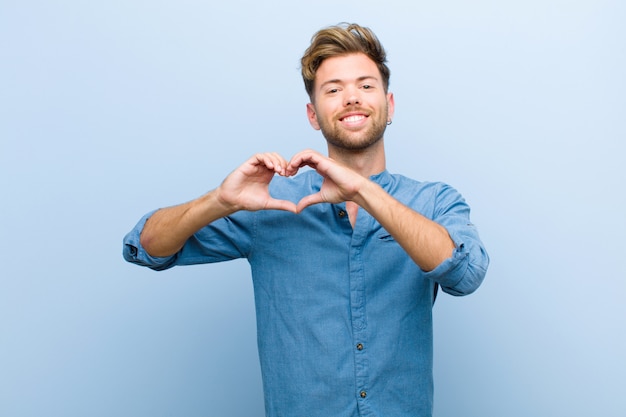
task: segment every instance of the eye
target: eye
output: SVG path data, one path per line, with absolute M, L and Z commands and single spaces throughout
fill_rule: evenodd
M 370 85 L 366 84 L 362 86 L 362 88 L 368 90 L 366 89 L 370 89 L 373 87 Z

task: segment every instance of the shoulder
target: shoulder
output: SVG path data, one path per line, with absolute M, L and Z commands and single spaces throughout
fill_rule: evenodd
M 386 172 L 386 171 L 371 178 L 389 192 L 393 194 L 406 194 L 410 195 L 425 194 L 433 197 L 443 192 L 453 191 L 457 191 L 448 184 L 440 181 L 422 181 L 411 178 L 401 174 L 394 174 Z
M 445 211 L 451 206 L 459 203 L 466 204 L 463 197 L 453 186 L 441 181 L 419 181 L 400 174 L 389 174 L 385 184 L 380 184 L 390 195 L 407 205 L 423 213 L 431 213 L 435 216 L 437 212 Z

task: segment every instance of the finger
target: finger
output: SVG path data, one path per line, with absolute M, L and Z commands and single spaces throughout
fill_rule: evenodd
M 288 162 L 285 158 L 280 155 L 276 153 L 273 155 L 276 161 L 276 166 L 277 170 L 276 170 L 280 175 L 285 176 L 287 175 L 287 167 L 289 163 Z
M 325 201 L 320 192 L 313 194 L 303 197 L 298 203 L 296 207 L 296 212 L 299 213 L 301 212 L 306 208 L 312 205 L 321 203 L 325 202 Z
M 286 160 L 280 155 L 278 153 L 272 152 L 274 153 L 267 153 L 263 155 L 267 158 L 268 162 L 269 163 L 276 173 L 283 174 L 286 166 L 287 164 Z
M 322 160 L 323 156 L 315 151 L 310 150 L 306 150 L 300 152 L 292 157 L 287 167 L 287 173 L 294 173 L 298 171 L 301 167 L 305 166 L 309 166 L 315 169 L 318 163 Z
M 267 203 L 265 210 L 279 210 L 288 211 L 293 213 L 297 213 L 297 207 L 293 202 L 286 200 L 272 199 L 271 198 Z
M 272 170 L 276 173 L 280 175 L 285 175 L 285 169 L 288 163 L 283 157 L 276 153 L 262 153 L 254 156 L 253 158 L 256 159 L 257 164 L 263 164 L 267 169 Z
M 287 176 L 287 171 L 288 161 L 280 155 L 276 153 L 273 155 L 276 161 L 276 168 L 277 168 L 276 172 L 283 176 Z
M 257 154 L 253 157 L 256 161 L 257 166 L 258 165 L 262 165 L 269 169 L 273 170 L 275 168 L 275 164 L 274 160 L 270 154 L 266 153 L 259 153 L 261 154 Z

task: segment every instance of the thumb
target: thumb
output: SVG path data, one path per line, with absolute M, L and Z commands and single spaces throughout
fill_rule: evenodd
M 265 205 L 265 210 L 281 210 L 296 213 L 297 211 L 296 205 L 292 202 L 287 200 L 281 200 L 272 198 L 268 200 L 266 207 Z
M 298 203 L 296 208 L 296 212 L 299 213 L 301 212 L 306 208 L 312 205 L 324 202 L 325 201 L 322 197 L 321 192 L 316 192 L 318 193 L 308 195 L 302 198 Z

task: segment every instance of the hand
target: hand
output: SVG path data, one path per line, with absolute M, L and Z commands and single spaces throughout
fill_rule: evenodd
M 296 174 L 299 169 L 304 166 L 308 166 L 316 170 L 324 179 L 322 186 L 319 192 L 303 197 L 298 203 L 296 207 L 296 212 L 299 213 L 307 207 L 314 204 L 323 203 L 338 203 L 346 201 L 353 201 L 358 194 L 361 188 L 367 179 L 359 174 L 329 158 L 315 151 L 309 150 L 305 150 L 295 155 L 291 160 L 286 168 L 285 175 L 291 176 Z
M 292 201 L 274 199 L 269 193 L 269 184 L 275 174 L 286 176 L 288 163 L 284 158 L 275 153 L 262 153 L 255 155 L 230 174 L 218 188 L 218 200 L 231 211 L 246 210 L 250 211 L 275 209 L 296 212 L 296 206 Z

